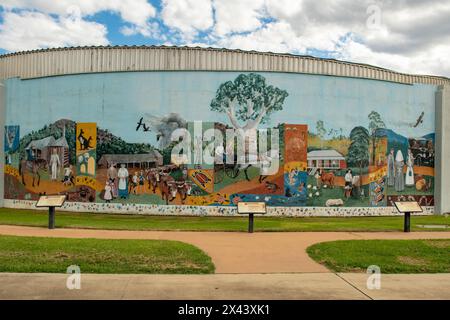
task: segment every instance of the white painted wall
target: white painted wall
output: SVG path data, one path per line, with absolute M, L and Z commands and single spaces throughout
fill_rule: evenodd
M 441 214 L 450 213 L 450 86 L 441 86 L 436 93 L 436 154 L 435 177 L 435 209 L 436 213 Z

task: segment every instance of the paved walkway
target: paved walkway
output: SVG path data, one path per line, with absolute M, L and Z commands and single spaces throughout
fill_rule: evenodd
M 126 231 L 104 230 L 74 229 L 56 229 L 52 230 L 34 227 L 8 226 L 0 225 L 0 234 L 7 235 L 51 237 L 86 238 L 117 239 L 153 239 L 176 240 L 192 244 L 205 251 L 212 259 L 216 267 L 216 273 L 301 273 L 305 272 L 326 273 L 331 271 L 310 259 L 306 252 L 306 248 L 313 244 L 327 241 L 361 239 L 437 239 L 441 238 L 450 239 L 450 232 L 416 232 L 412 233 L 390 232 L 363 233 L 339 232 L 261 232 L 251 234 L 234 232 L 188 232 L 154 231 Z
M 245 274 L 241 275 L 233 274 L 199 275 L 113 275 L 81 274 L 81 290 L 70 290 L 66 288 L 67 274 L 24 274 L 0 273 L 0 299 L 158 299 L 169 300 L 218 299 L 229 300 L 233 299 L 256 300 L 272 299 L 277 300 L 300 299 L 304 300 L 311 299 L 327 300 L 332 299 L 356 299 L 360 300 L 379 299 L 450 299 L 450 274 L 392 275 L 381 275 L 381 290 L 370 290 L 366 288 L 367 274 L 359 274 L 311 273 L 295 274 Z

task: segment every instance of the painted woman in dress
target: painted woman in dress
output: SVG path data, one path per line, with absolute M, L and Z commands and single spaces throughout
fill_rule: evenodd
M 104 199 L 106 203 L 111 203 L 109 202 L 113 199 L 112 194 L 112 189 L 109 181 L 107 181 L 105 187 Z
M 125 164 L 121 164 L 121 168 L 118 171 L 118 176 L 119 180 L 118 189 L 119 197 L 122 199 L 126 199 L 128 196 L 128 187 L 127 182 L 129 174 L 127 169 L 125 168 Z
M 413 167 L 414 163 L 414 158 L 410 148 L 409 150 L 408 148 L 408 155 L 406 163 L 407 167 L 405 179 L 405 185 L 408 186 L 414 186 L 415 183 L 414 178 L 414 171 Z
M 395 182 L 395 168 L 394 153 L 394 149 L 392 148 L 387 158 L 387 168 L 387 185 L 390 186 L 394 186 Z
M 397 192 L 401 192 L 404 191 L 405 185 L 405 177 L 403 173 L 403 169 L 405 164 L 404 162 L 404 158 L 402 153 L 401 150 L 398 150 L 396 155 L 395 162 L 395 183 L 394 187 Z

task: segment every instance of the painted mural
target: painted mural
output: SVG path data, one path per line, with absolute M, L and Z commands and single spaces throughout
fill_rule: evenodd
M 415 199 L 425 206 L 434 206 L 434 87 L 426 85 L 408 86 L 377 81 L 303 75 L 289 75 L 261 73 L 154 72 L 81 75 L 29 80 L 11 79 L 6 82 L 8 100 L 5 133 L 5 199 L 34 200 L 41 194 L 66 194 L 69 202 L 205 206 L 234 206 L 240 201 L 264 201 L 270 206 L 305 207 L 391 207 L 396 200 Z M 254 132 L 241 140 L 238 135 L 230 137 L 230 132 Z M 18 98 L 23 90 L 28 92 L 29 101 Z

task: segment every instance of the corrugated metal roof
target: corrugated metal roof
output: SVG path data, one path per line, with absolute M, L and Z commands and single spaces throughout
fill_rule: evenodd
M 424 75 L 411 75 L 369 65 L 336 60 L 289 54 L 211 48 L 189 47 L 154 46 L 102 46 L 100 47 L 77 47 L 46 49 L 6 54 L 0 56 L 0 80 L 18 76 L 23 79 L 72 74 L 106 72 L 135 71 L 246 71 L 302 73 L 362 78 L 410 84 L 419 83 L 439 85 L 450 84 L 450 78 Z
M 335 150 L 331 149 L 329 150 L 316 150 L 308 152 L 307 157 L 308 160 L 328 160 L 332 159 L 339 160 L 345 160 L 344 156 Z
M 55 142 L 55 140 L 53 136 L 49 136 L 38 140 L 34 140 L 30 142 L 26 148 L 27 149 L 33 148 L 34 149 L 42 149 L 54 144 Z
M 33 148 L 34 149 L 42 149 L 48 147 L 60 147 L 69 148 L 66 138 L 63 136 L 58 139 L 56 139 L 52 136 L 48 136 L 39 140 L 34 140 L 30 142 L 26 148 L 27 149 Z

